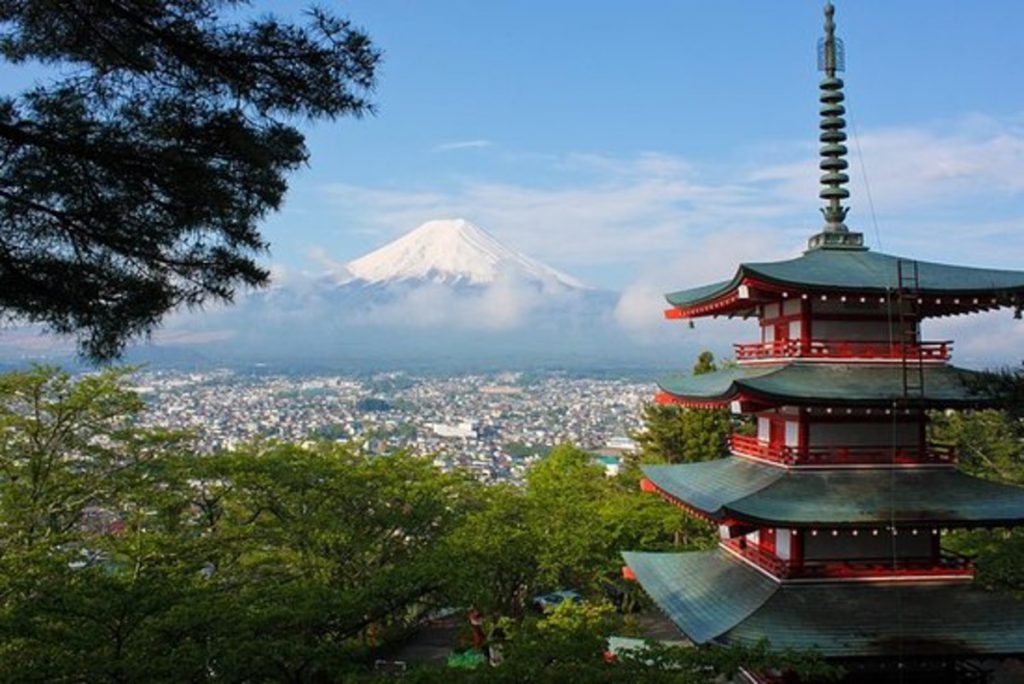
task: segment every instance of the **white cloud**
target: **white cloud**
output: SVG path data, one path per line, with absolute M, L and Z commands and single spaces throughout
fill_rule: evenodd
M 734 275 L 740 262 L 769 261 L 797 256 L 800 249 L 788 249 L 768 234 L 754 230 L 744 231 L 728 231 L 702 236 L 670 261 L 654 262 L 644 269 L 638 279 L 623 290 L 615 310 L 615 319 L 621 326 L 639 336 L 644 337 L 659 333 L 665 326 L 663 312 L 668 305 L 664 298 L 665 293 L 729 279 Z M 686 325 L 675 320 L 671 325 Z
M 228 341 L 237 335 L 237 331 L 226 329 L 193 331 L 181 329 L 161 329 L 154 332 L 147 342 L 158 345 L 163 344 L 169 345 L 196 346 Z
M 493 146 L 492 141 L 481 139 L 475 139 L 473 140 L 457 141 L 442 143 L 433 147 L 431 151 L 438 152 L 443 152 L 470 149 L 476 149 L 485 148 Z
M 308 258 L 323 271 L 334 276 L 342 276 L 347 273 L 347 269 L 344 263 L 334 259 L 330 255 L 327 249 L 319 245 L 315 245 L 307 249 L 306 253 Z
M 44 332 L 41 326 L 29 324 L 9 324 L 0 326 L 0 353 L 6 358 L 23 354 L 27 355 L 50 356 L 65 356 L 75 352 L 75 342 L 72 337 L 52 335 Z
M 566 163 L 585 163 L 590 170 L 604 169 L 595 182 L 555 187 L 544 187 L 474 180 L 468 181 L 449 192 L 386 190 L 337 183 L 324 189 L 339 211 L 377 229 L 384 241 L 438 216 L 464 216 L 491 231 L 514 248 L 560 267 L 610 264 L 645 260 L 658 253 L 673 253 L 683 249 L 696 235 L 772 222 L 792 211 L 757 187 L 700 181 L 687 163 L 669 157 L 645 155 L 631 161 L 590 156 L 575 156 Z
M 335 316 L 342 316 L 347 324 L 361 326 L 437 329 L 480 330 L 509 330 L 523 325 L 534 311 L 542 307 L 568 303 L 572 298 L 571 293 L 542 292 L 534 286 L 506 277 L 499 277 L 497 281 L 484 288 L 456 289 L 440 284 L 428 283 L 411 287 L 384 301 L 368 301 L 361 310 L 335 311 Z
M 976 368 L 989 368 L 1006 365 L 1019 366 L 1024 359 L 1024 321 L 1015 319 L 1010 309 L 979 314 L 932 320 L 925 323 L 922 334 L 925 339 L 954 341 L 954 351 L 953 362 L 958 365 Z
M 930 123 L 919 127 L 892 127 L 866 131 L 848 140 L 852 202 L 857 205 L 862 225 L 868 221 L 868 189 L 865 185 L 865 175 L 877 212 L 898 215 L 936 205 L 959 204 L 974 208 L 985 198 L 1016 195 L 1024 191 L 1024 131 L 1015 122 L 974 115 L 959 120 Z M 816 196 L 818 184 L 817 152 L 811 145 L 803 145 L 805 160 L 778 163 L 750 172 L 746 178 L 751 182 L 768 182 L 790 201 L 799 202 Z
M 290 269 L 283 264 L 277 263 L 273 263 L 268 266 L 270 287 L 285 285 L 287 283 L 291 274 Z

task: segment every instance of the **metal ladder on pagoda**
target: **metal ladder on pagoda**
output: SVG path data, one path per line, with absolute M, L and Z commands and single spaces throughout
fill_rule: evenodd
M 913 409 L 917 412 L 917 418 L 923 425 L 925 409 L 924 385 L 925 381 L 923 350 L 919 340 L 920 302 L 920 283 L 918 261 L 897 259 L 896 295 L 898 335 L 900 354 L 902 389 L 901 396 L 893 402 L 894 412 L 893 418 L 894 438 L 896 422 L 895 409 L 901 407 L 908 412 Z M 890 515 L 889 524 L 893 534 L 891 538 L 892 566 L 894 570 L 899 567 L 899 555 L 896 542 L 896 512 L 897 488 L 896 471 L 894 467 L 890 472 Z M 902 603 L 897 594 L 896 613 L 899 629 L 899 664 L 902 683 L 903 650 Z M 894 445 L 893 452 L 893 465 L 895 465 L 896 450 Z M 922 451 L 928 449 L 923 443 L 918 446 Z
M 924 408 L 924 362 L 923 349 L 919 339 L 920 283 L 918 262 L 913 260 L 899 259 L 897 263 L 897 277 L 896 300 L 898 312 L 898 335 L 900 350 L 902 389 L 902 403 L 905 409 L 916 408 L 923 412 Z

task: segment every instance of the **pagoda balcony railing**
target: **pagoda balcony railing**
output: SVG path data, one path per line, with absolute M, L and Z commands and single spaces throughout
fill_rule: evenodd
M 786 579 L 851 579 L 867 577 L 889 577 L 912 576 L 918 577 L 941 576 L 971 577 L 974 573 L 974 567 L 970 558 L 943 550 L 937 559 L 931 558 L 819 558 L 797 562 L 784 559 L 741 537 L 721 541 L 727 548 L 779 578 Z
M 737 455 L 752 457 L 788 465 L 866 465 L 952 464 L 956 462 L 956 450 L 954 446 L 928 443 L 922 449 L 916 445 L 892 447 L 882 446 L 855 446 L 839 445 L 796 447 L 770 444 L 753 436 L 734 434 L 730 436 L 730 450 Z
M 941 362 L 948 361 L 952 352 L 952 341 L 924 341 L 902 346 L 898 342 L 880 341 L 808 340 L 794 339 L 742 344 L 734 344 L 736 360 L 740 362 L 783 358 L 819 359 L 892 360 L 910 359 L 915 361 L 919 358 L 927 362 Z

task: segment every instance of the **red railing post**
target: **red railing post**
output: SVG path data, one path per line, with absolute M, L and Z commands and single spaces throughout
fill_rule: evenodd
M 790 357 L 834 358 L 839 359 L 853 358 L 898 360 L 902 358 L 903 350 L 899 345 L 875 341 L 825 340 L 800 339 L 776 340 L 747 344 L 735 344 L 734 349 L 737 359 L 744 360 Z M 951 353 L 951 345 L 947 340 L 934 342 L 917 342 L 909 347 L 908 353 L 916 357 L 918 351 L 925 360 L 947 361 Z

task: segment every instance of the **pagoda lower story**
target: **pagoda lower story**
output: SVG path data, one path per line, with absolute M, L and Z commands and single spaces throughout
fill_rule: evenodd
M 921 681 L 984 681 L 980 673 L 1004 657 L 1024 653 L 1024 603 L 977 587 L 969 581 L 952 581 L 916 577 L 904 579 L 878 577 L 873 581 L 781 580 L 725 546 L 714 551 L 694 553 L 625 553 L 625 562 L 647 593 L 695 644 L 753 646 L 766 639 L 774 650 L 810 650 L 845 668 L 850 681 L 881 682 L 887 675 L 932 677 Z
M 937 464 L 922 456 L 917 463 L 850 463 L 848 453 L 839 463 L 823 463 L 820 458 L 788 464 L 766 461 L 744 454 L 748 442 L 728 457 L 697 463 L 643 466 L 642 488 L 719 527 L 718 549 L 694 553 L 624 553 L 627 571 L 694 644 L 752 645 L 766 639 L 774 650 L 810 650 L 864 677 L 850 681 L 874 682 L 895 664 L 904 675 L 916 670 L 938 681 L 975 681 L 973 668 L 1024 653 L 1024 602 L 975 586 L 971 560 L 942 549 L 942 537 L 951 529 L 973 527 L 1009 527 L 1024 521 L 1024 489 L 979 479 L 960 472 L 951 461 Z M 770 441 L 754 436 L 752 440 L 766 447 Z

